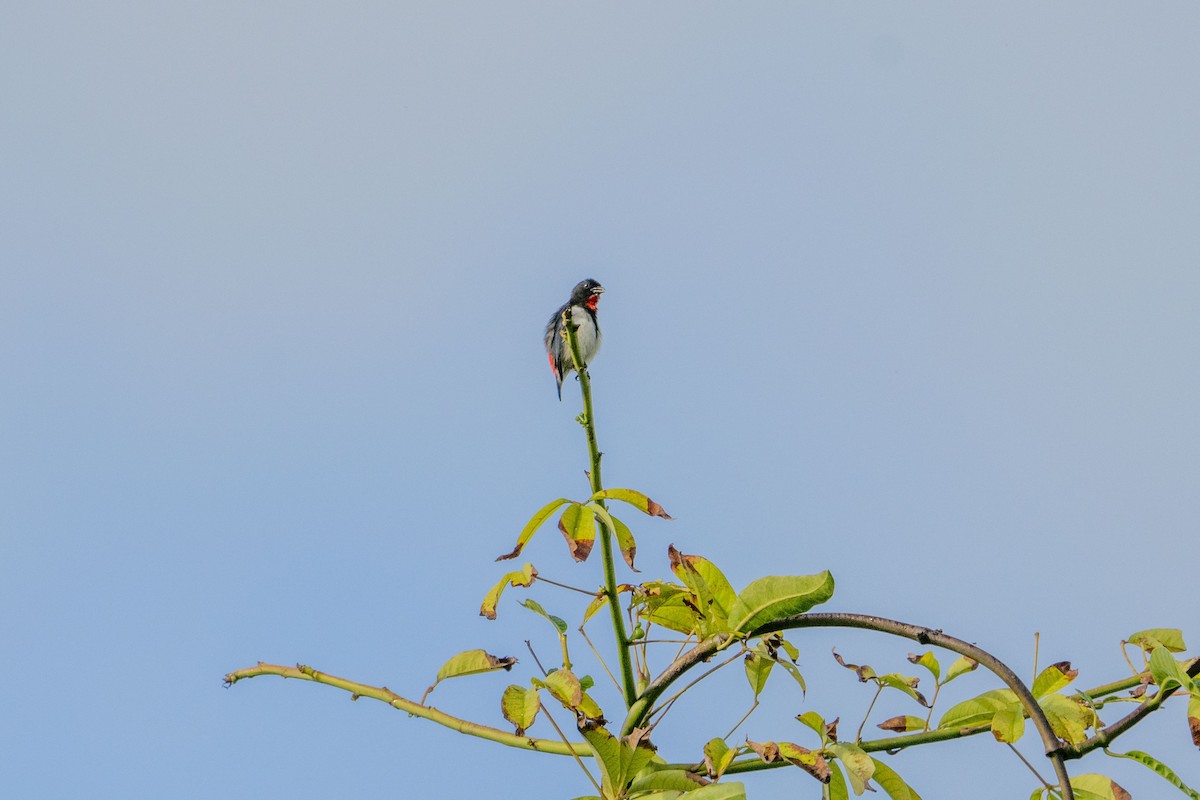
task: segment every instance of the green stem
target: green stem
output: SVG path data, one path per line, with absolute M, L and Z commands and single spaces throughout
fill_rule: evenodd
M 571 744 L 561 741 L 522 736 L 464 720 L 400 696 L 385 687 L 375 687 L 351 681 L 318 671 L 305 665 L 290 667 L 268 664 L 260 662 L 257 666 L 236 671 L 225 675 L 225 684 L 230 685 L 244 679 L 265 675 L 305 680 L 338 688 L 351 693 L 353 699 L 360 697 L 370 697 L 415 716 L 430 720 L 453 730 L 517 748 L 563 755 L 592 757 L 592 750 L 585 743 Z
M 618 599 L 614 553 L 611 534 L 606 526 L 598 522 L 597 527 L 601 542 L 601 550 L 605 580 L 604 591 L 608 598 L 622 679 L 624 697 L 627 708 L 635 702 L 637 695 L 636 685 L 628 646 L 630 642 Z M 583 402 L 582 423 L 585 429 L 591 467 L 589 477 L 593 495 L 602 491 L 601 464 L 602 453 L 598 449 L 590 384 L 590 376 L 581 355 L 575 327 L 571 319 L 571 311 L 569 307 L 564 313 L 564 331 L 581 387 Z M 604 500 L 597 500 L 598 506 L 606 507 Z

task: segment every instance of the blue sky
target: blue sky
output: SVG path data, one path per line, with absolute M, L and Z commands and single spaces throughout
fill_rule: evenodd
M 666 544 L 714 559 L 740 587 L 758 575 L 833 571 L 839 588 L 829 607 L 922 623 L 978 643 L 1029 674 L 1039 630 L 1041 663 L 1072 659 L 1086 688 L 1125 674 L 1117 642 L 1141 627 L 1182 627 L 1193 646 L 1200 633 L 1194 597 L 1200 515 L 1200 353 L 1198 11 L 1192 4 L 1009 3 L 988 8 L 929 4 L 263 4 L 37 3 L 8 9 L 0 33 L 0 366 L 8 386 L 0 399 L 0 638 L 9 678 L 0 691 L 0 783 L 18 797 L 473 796 L 484 782 L 497 796 L 572 797 L 588 789 L 572 763 L 492 746 L 323 687 L 262 678 L 223 691 L 222 674 L 257 661 L 300 663 L 418 697 L 446 656 L 473 647 L 522 658 L 518 672 L 439 686 L 432 703 L 497 726 L 503 685 L 529 677 L 524 638 L 551 653 L 550 629 L 506 596 L 494 624 L 476 613 L 523 521 L 548 499 L 587 493 L 574 382 L 558 403 L 540 344 L 544 321 L 581 277 L 602 281 L 605 345 L 592 370 L 607 484 L 644 489 L 676 517 L 636 524 L 644 579 L 666 574 Z M 909 672 L 905 642 L 824 630 L 796 637 L 810 695 L 772 684 L 745 733 L 808 743 L 792 715 L 809 709 L 857 726 L 871 697 L 828 654 Z M 925 796 L 1028 797 L 1033 778 L 1005 748 L 979 739 L 904 754 L 890 763 Z M 680 760 L 731 725 L 750 702 L 743 677 L 732 673 L 662 725 Z M 1158 754 L 1195 787 L 1200 771 L 1179 706 L 1119 742 Z M 595 584 L 595 565 L 573 565 L 549 528 L 525 554 L 548 577 Z M 1109 773 L 1140 797 L 1168 797 L 1168 787 L 1139 765 L 1098 757 L 1073 769 Z M 819 796 L 806 777 L 776 772 L 751 781 L 752 798 Z M 540 588 L 533 595 L 553 612 L 577 619 L 574 597 Z M 975 674 L 952 700 L 995 686 Z M 898 699 L 874 717 L 913 712 Z

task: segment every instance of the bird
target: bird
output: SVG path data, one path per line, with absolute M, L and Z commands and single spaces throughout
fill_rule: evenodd
M 554 313 L 546 327 L 544 339 L 550 365 L 556 381 L 558 397 L 561 402 L 561 386 L 567 374 L 576 368 L 563 331 L 563 316 L 569 307 L 582 360 L 585 367 L 594 358 L 601 344 L 601 333 L 597 318 L 597 307 L 599 296 L 606 290 L 595 279 L 587 279 L 578 283 L 573 289 L 569 300 Z

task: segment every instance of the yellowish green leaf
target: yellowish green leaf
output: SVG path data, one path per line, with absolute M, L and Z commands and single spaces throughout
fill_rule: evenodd
M 660 505 L 652 500 L 644 494 L 635 490 L 622 488 L 602 490 L 592 496 L 592 500 L 610 499 L 624 502 L 651 516 L 661 517 L 667 519 L 672 519 Z
M 566 633 L 568 626 L 566 622 L 561 618 L 550 614 L 536 601 L 532 599 L 527 599 L 519 604 L 548 620 L 554 627 L 560 636 Z
M 1072 669 L 1070 661 L 1060 661 L 1043 669 L 1035 679 L 1031 690 L 1035 698 L 1040 698 L 1052 693 L 1059 691 L 1069 685 L 1078 674 L 1078 670 Z
M 884 791 L 894 800 L 921 800 L 920 796 L 893 770 L 883 761 L 872 758 L 874 766 L 873 778 Z
M 777 742 L 780 757 L 792 764 L 799 767 L 821 782 L 826 784 L 831 778 L 830 769 L 823 755 L 818 751 L 813 751 L 790 742 Z
M 527 563 L 522 570 L 506 573 L 488 592 L 481 605 L 480 615 L 492 620 L 496 619 L 496 610 L 499 599 L 506 586 L 527 587 L 532 584 L 537 575 L 537 571 L 532 564 Z
M 1130 800 L 1130 794 L 1109 777 L 1097 774 L 1083 774 L 1071 778 L 1070 783 L 1077 800 Z
M 1178 687 L 1195 694 L 1197 689 L 1187 672 L 1172 655 L 1168 647 L 1164 645 L 1155 648 L 1151 654 L 1149 664 L 1151 674 L 1160 692 L 1166 692 Z
M 928 670 L 934 677 L 935 682 L 940 679 L 940 665 L 932 651 L 928 651 L 919 655 L 910 653 L 907 657 L 910 662 L 921 666 Z
M 1166 628 L 1155 628 L 1136 632 L 1128 637 L 1127 642 L 1139 646 L 1148 653 L 1158 647 L 1165 647 L 1171 652 L 1182 652 L 1187 649 L 1180 629 Z
M 510 670 L 517 661 L 516 657 L 499 657 L 491 655 L 481 649 L 476 649 L 462 652 L 454 656 L 444 663 L 438 672 L 434 683 L 426 689 L 425 696 L 433 691 L 440 682 L 447 679 L 500 670 Z
M 755 702 L 765 686 L 775 662 L 763 654 L 752 651 L 745 656 L 744 663 L 745 673 L 753 693 Z
M 926 721 L 923 717 L 908 715 L 903 715 L 890 718 L 877 726 L 881 729 L 900 733 L 922 731 L 926 730 Z
M 737 751 L 728 747 L 724 740 L 718 738 L 714 738 L 704 745 L 704 761 L 707 774 L 714 779 L 719 779 L 732 762 Z
M 1193 800 L 1200 800 L 1200 793 L 1190 787 L 1169 767 L 1149 754 L 1141 751 L 1132 750 L 1123 754 L 1107 751 L 1111 755 L 1131 759 L 1146 766 Z
M 516 735 L 521 736 L 533 723 L 540 708 L 539 691 L 536 687 L 525 688 L 518 685 L 510 685 L 505 690 L 502 696 L 501 707 L 504 718 L 516 727 Z
M 849 800 L 849 793 L 841 767 L 835 762 L 830 762 L 831 779 L 827 787 L 827 794 L 828 800 Z
M 729 621 L 731 629 L 745 633 L 752 633 L 779 619 L 800 614 L 829 599 L 834 592 L 834 581 L 830 572 L 826 571 L 816 575 L 802 576 L 777 576 L 761 578 L 750 583 L 737 597 L 729 611 Z
M 943 686 L 961 675 L 974 670 L 978 667 L 978 663 L 972 659 L 965 656 L 961 656 L 953 662 L 946 672 L 945 677 L 942 682 Z
M 568 544 L 569 551 L 574 560 L 580 562 L 585 561 L 593 548 L 596 534 L 594 508 L 576 503 L 571 503 L 564 511 L 560 519 L 558 527 Z
M 869 755 L 856 745 L 849 743 L 834 743 L 827 746 L 827 750 L 833 754 L 843 764 L 855 795 L 862 795 L 866 789 L 875 769 L 875 762 Z
M 945 712 L 938 725 L 938 729 L 957 729 L 989 724 L 996 713 L 1018 702 L 1013 692 L 1008 689 L 995 689 L 955 705 Z
M 1086 729 L 1096 723 L 1095 713 L 1092 708 L 1062 695 L 1052 694 L 1041 698 L 1039 702 L 1055 734 L 1060 738 L 1072 744 L 1079 744 L 1087 739 Z
M 559 507 L 572 501 L 565 498 L 558 498 L 540 509 L 529 521 L 519 535 L 515 548 L 509 553 L 497 557 L 497 561 L 510 559 L 518 557 L 525 546 L 536 531 Z
M 997 711 L 991 719 L 991 728 L 993 735 L 997 741 L 1011 744 L 1018 742 L 1024 733 L 1025 721 L 1022 707 L 1018 704 L 1013 704 Z
M 1187 710 L 1188 722 L 1191 735 L 1194 744 L 1200 748 L 1200 696 L 1193 695 L 1189 698 Z

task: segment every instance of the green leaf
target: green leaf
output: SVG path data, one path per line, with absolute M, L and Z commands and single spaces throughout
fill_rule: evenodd
M 1018 704 L 1013 704 L 996 712 L 991 721 L 991 729 L 996 741 L 1012 744 L 1018 742 L 1024 733 L 1025 721 L 1022 707 Z
M 963 674 L 975 670 L 978 666 L 977 662 L 965 656 L 961 656 L 953 662 L 947 671 L 944 679 L 942 685 L 946 684 Z
M 786 640 L 782 635 L 776 634 L 772 641 L 777 641 L 777 646 L 785 651 L 788 657 L 793 662 L 797 662 L 799 655 L 799 651 L 797 647 Z
M 573 710 L 578 709 L 583 702 L 583 692 L 580 682 L 571 670 L 564 669 L 552 670 L 544 679 L 533 678 L 531 682 L 545 688 L 566 707 Z
M 555 510 L 571 501 L 565 498 L 558 498 L 540 509 L 529 521 L 519 535 L 515 548 L 509 553 L 497 557 L 497 561 L 510 559 L 518 557 L 525 546 L 539 527 L 553 514 Z
M 646 594 L 642 615 L 647 621 L 681 633 L 688 634 L 695 632 L 700 624 L 700 616 L 691 600 L 691 592 L 678 585 L 654 581 L 642 584 Z
M 718 780 L 732 762 L 737 751 L 728 747 L 724 740 L 718 738 L 714 738 L 704 745 L 703 751 L 705 756 L 704 762 L 708 776 Z
M 580 731 L 594 755 L 596 764 L 601 774 L 602 792 L 605 798 L 615 797 L 617 786 L 624 790 L 624 781 L 620 780 L 622 764 L 622 743 L 610 732 L 601 726 L 597 728 L 586 728 Z
M 672 571 L 695 593 L 703 600 L 709 614 L 720 619 L 722 623 L 727 619 L 729 611 L 736 600 L 736 594 L 724 574 L 709 560 L 701 556 L 684 554 L 675 549 L 672 544 L 668 549 Z
M 1087 739 L 1086 729 L 1096 724 L 1095 712 L 1090 708 L 1062 695 L 1052 694 L 1040 699 L 1039 704 L 1042 708 L 1055 734 L 1060 738 L 1073 744 L 1081 743 Z
M 778 742 L 777 745 L 780 757 L 792 764 L 799 767 L 821 782 L 826 784 L 831 778 L 830 768 L 823 755 L 818 751 L 813 751 L 790 742 Z
M 1035 678 L 1033 686 L 1031 690 L 1035 698 L 1040 698 L 1060 690 L 1070 684 L 1078 674 L 1078 670 L 1072 669 L 1070 661 L 1060 661 L 1046 668 Z
M 931 650 L 919 655 L 915 654 L 908 654 L 907 658 L 911 663 L 925 667 L 933 676 L 936 683 L 940 678 L 940 664 Z
M 536 687 L 527 688 L 516 685 L 510 685 L 505 690 L 502 696 L 501 707 L 504 718 L 516 727 L 516 735 L 521 736 L 533 723 L 540 708 L 539 691 Z
M 755 702 L 756 702 L 767 681 L 775 662 L 764 654 L 752 651 L 745 656 L 744 663 L 746 676 L 752 690 Z
M 564 510 L 559 522 L 559 529 L 568 543 L 569 551 L 574 560 L 579 562 L 585 561 L 593 548 L 596 534 L 594 509 L 577 503 L 572 503 Z
M 1197 690 L 1192 680 L 1181 665 L 1170 653 L 1169 648 L 1164 645 L 1156 647 L 1151 654 L 1149 666 L 1152 677 L 1159 688 L 1159 692 L 1166 692 L 1178 687 L 1182 688 L 1186 691 L 1196 694 Z
M 444 663 L 438 672 L 434 683 L 426 689 L 426 695 L 433 691 L 440 682 L 446 679 L 500 670 L 509 670 L 518 660 L 514 657 L 499 657 L 491 655 L 480 649 L 476 649 L 457 654 Z
M 746 800 L 745 788 L 743 783 L 738 782 L 729 783 L 713 783 L 689 792 L 682 796 L 692 800 Z
M 602 726 L 581 726 L 580 731 L 595 755 L 601 770 L 603 780 L 602 787 L 606 797 L 626 797 L 626 790 L 633 780 L 649 763 L 654 755 L 654 750 L 644 738 L 638 738 L 635 744 L 630 744 L 631 738 L 620 740 Z
M 1130 794 L 1107 776 L 1096 774 L 1083 774 L 1071 778 L 1070 783 L 1077 800 L 1130 800 Z
M 657 791 L 666 791 L 687 792 L 699 788 L 702 784 L 683 770 L 653 770 L 643 773 L 634 779 L 629 788 L 631 794 L 642 792 Z
M 876 680 L 884 686 L 896 689 L 908 695 L 917 701 L 921 705 L 928 708 L 929 705 L 925 697 L 916 688 L 920 679 L 913 677 L 909 677 L 903 676 L 897 673 L 891 673 L 878 677 Z
M 532 564 L 527 563 L 522 570 L 507 573 L 488 592 L 481 605 L 480 615 L 492 620 L 496 619 L 496 608 L 500 597 L 504 589 L 510 585 L 516 587 L 529 587 L 537 576 L 537 571 Z
M 1139 646 L 1145 651 L 1149 652 L 1158 647 L 1164 647 L 1173 652 L 1182 652 L 1187 649 L 1180 629 L 1166 628 L 1154 628 L 1136 632 L 1128 637 L 1127 642 Z
M 938 729 L 951 729 L 973 727 L 990 723 L 996 713 L 1018 702 L 1014 693 L 1008 689 L 995 689 L 955 705 L 945 712 L 938 725 Z
M 842 768 L 835 762 L 830 763 L 831 775 L 831 780 L 827 786 L 829 800 L 849 800 L 849 793 L 843 773 Z
M 826 725 L 824 719 L 820 715 L 813 711 L 808 711 L 796 716 L 796 719 L 817 733 L 821 738 L 823 745 L 828 739 Z
M 868 782 L 874 773 L 875 763 L 873 759 L 858 746 L 848 743 L 835 743 L 828 745 L 827 750 L 833 753 L 845 766 L 852 789 L 856 795 L 862 795 L 868 786 Z
M 693 594 L 692 602 L 699 612 L 699 635 L 704 636 L 729 631 L 727 616 L 734 597 L 732 589 L 721 572 L 707 560 L 699 556 L 683 554 L 672 545 L 667 549 L 672 571 Z
M 583 627 L 593 615 L 607 604 L 608 600 L 608 596 L 603 593 L 599 593 L 593 599 L 587 607 L 584 613 L 583 620 L 580 627 Z
M 816 575 L 802 576 L 776 576 L 761 578 L 750 583 L 737 597 L 729 611 L 729 622 L 732 629 L 744 633 L 750 633 L 779 619 L 803 613 L 815 606 L 828 600 L 834 592 L 834 580 L 828 570 Z
M 480 648 L 459 653 L 444 663 L 437 673 L 437 681 L 469 675 L 500 670 L 509 670 L 518 660 L 513 657 L 499 657 L 491 655 Z
M 920 796 L 893 770 L 885 763 L 877 759 L 872 758 L 874 766 L 873 778 L 893 800 L 921 800 Z
M 672 519 L 659 504 L 640 492 L 630 489 L 616 488 L 601 491 L 594 494 L 591 499 L 592 501 L 606 499 L 618 500 L 629 504 L 646 514 L 667 519 Z
M 1193 694 L 1189 699 L 1187 710 L 1188 722 L 1193 742 L 1198 747 L 1200 747 L 1200 696 Z
M 1193 800 L 1200 800 L 1200 793 L 1186 785 L 1178 775 L 1166 765 L 1144 752 L 1132 750 L 1123 754 L 1107 751 L 1109 755 L 1124 758 L 1128 758 L 1138 762 L 1149 768 Z
M 555 628 L 560 636 L 566 633 L 568 626 L 564 620 L 556 616 L 548 614 L 542 606 L 536 601 L 532 599 L 525 599 L 520 605 L 547 619 Z
M 926 722 L 925 718 L 909 715 L 893 717 L 877 725 L 880 729 L 901 733 L 907 732 L 922 731 L 926 730 Z
M 796 665 L 786 660 L 778 659 L 777 663 L 789 673 L 801 688 L 802 694 L 806 694 L 806 681 Z
M 609 518 L 612 522 L 618 546 L 623 558 L 631 570 L 638 572 L 634 564 L 637 546 L 632 533 L 626 524 L 609 513 Z

